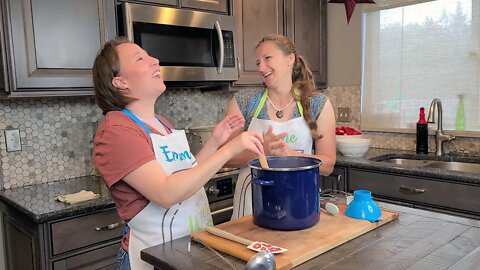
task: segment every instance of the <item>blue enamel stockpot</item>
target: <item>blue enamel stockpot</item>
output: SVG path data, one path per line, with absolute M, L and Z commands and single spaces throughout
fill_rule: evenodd
M 308 228 L 313 226 L 319 221 L 320 215 L 319 204 L 320 176 L 320 172 L 319 168 L 323 161 L 313 158 L 306 157 L 280 156 L 266 157 L 270 168 L 261 168 L 259 160 L 255 159 L 247 162 L 251 169 L 252 177 L 252 194 L 253 222 L 257 225 L 261 227 L 278 230 L 298 230 Z

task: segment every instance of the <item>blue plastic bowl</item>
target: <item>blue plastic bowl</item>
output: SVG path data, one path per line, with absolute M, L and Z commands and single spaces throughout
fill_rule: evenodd
M 354 193 L 354 198 L 352 202 L 348 206 L 345 213 L 348 217 L 367 220 L 371 222 L 376 222 L 380 220 L 381 215 L 381 211 L 379 207 L 375 203 L 372 199 L 371 192 L 367 190 L 355 190 Z

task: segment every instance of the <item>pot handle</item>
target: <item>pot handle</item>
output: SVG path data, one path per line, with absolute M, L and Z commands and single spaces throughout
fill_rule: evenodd
M 253 178 L 252 180 L 251 178 L 251 183 L 256 185 L 267 186 L 272 186 L 274 185 L 274 181 L 258 179 L 259 178 Z

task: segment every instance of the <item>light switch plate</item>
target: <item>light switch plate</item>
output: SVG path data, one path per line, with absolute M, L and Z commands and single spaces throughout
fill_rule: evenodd
M 337 121 L 340 122 L 350 122 L 350 108 L 348 107 L 339 107 L 338 110 L 338 114 Z
M 5 135 L 7 152 L 21 151 L 21 147 L 20 132 L 18 129 L 15 129 L 11 130 L 5 130 Z

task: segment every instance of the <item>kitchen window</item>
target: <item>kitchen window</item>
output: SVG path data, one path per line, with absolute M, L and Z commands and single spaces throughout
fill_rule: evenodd
M 432 99 L 436 97 L 441 99 L 443 106 L 443 130 L 451 130 L 458 135 L 480 136 L 480 124 L 480 0 L 438 0 L 434 1 L 408 0 L 383 0 L 374 5 L 365 5 L 363 12 L 363 58 L 361 126 L 362 130 L 400 132 L 415 132 L 415 125 L 418 119 L 419 108 L 423 106 L 428 111 Z M 462 117 L 458 110 L 463 106 L 464 112 L 464 128 L 461 124 Z M 431 124 L 430 128 L 435 129 L 437 124 Z

